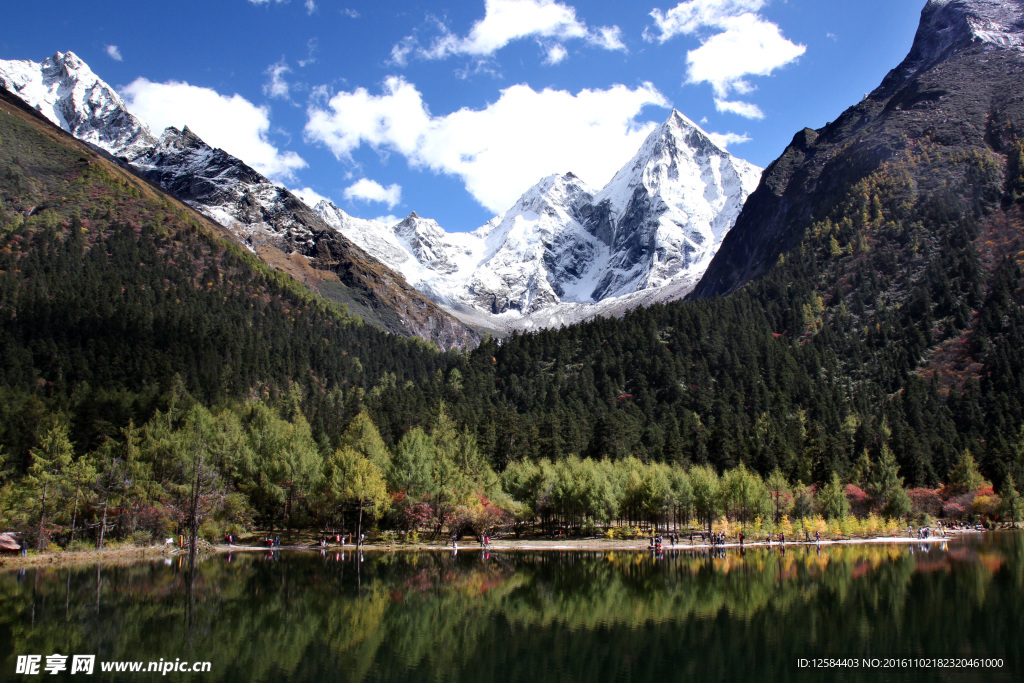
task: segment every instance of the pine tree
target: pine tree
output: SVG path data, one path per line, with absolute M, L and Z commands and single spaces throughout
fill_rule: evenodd
M 845 494 L 844 487 L 838 474 L 833 472 L 829 481 L 819 491 L 816 497 L 816 501 L 819 512 L 827 519 L 842 519 L 850 514 L 850 504 Z
M 878 462 L 874 465 L 872 474 L 867 491 L 872 497 L 884 516 L 895 519 L 905 516 L 911 510 L 911 501 L 904 487 L 903 478 L 899 475 L 897 462 L 894 454 L 888 446 L 883 444 Z
M 707 466 L 697 466 L 690 471 L 690 480 L 693 491 L 694 507 L 698 520 L 710 530 L 712 523 L 717 516 L 720 509 L 719 502 L 719 494 L 720 482 L 717 473 L 711 468 Z
M 348 446 L 355 450 L 375 464 L 383 472 L 388 471 L 391 463 L 391 454 L 367 411 L 363 410 L 355 416 L 346 429 L 342 437 L 342 446 Z
M 72 465 L 73 447 L 69 439 L 67 425 L 59 421 L 55 426 L 48 430 L 37 448 L 30 449 L 31 464 L 24 480 L 25 490 L 29 497 L 29 508 L 35 510 L 38 517 L 37 536 L 37 550 L 41 552 L 48 537 L 45 527 L 47 519 L 57 508 L 57 504 L 63 495 L 62 486 L 66 473 Z
M 960 493 L 971 492 L 975 491 L 985 485 L 985 479 L 981 474 L 969 449 L 965 450 L 961 457 L 954 467 L 949 471 L 949 481 L 956 492 Z
M 1016 487 L 1013 477 L 1008 474 L 999 493 L 1001 498 L 1002 514 L 1011 524 L 1015 524 L 1021 517 L 1021 497 Z

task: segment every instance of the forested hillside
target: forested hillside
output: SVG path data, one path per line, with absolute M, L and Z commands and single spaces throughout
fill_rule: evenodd
M 825 481 L 834 470 L 846 476 L 864 451 L 875 460 L 885 444 L 894 449 L 908 483 L 919 486 L 944 481 L 963 451 L 970 450 L 991 478 L 1020 473 L 1022 333 L 1020 250 L 1015 245 L 1022 218 L 1011 191 L 979 197 L 977 193 L 1005 183 L 996 156 L 951 160 L 932 147 L 900 163 L 887 164 L 853 188 L 834 214 L 809 226 L 802 242 L 762 276 L 731 296 L 664 305 L 633 312 L 621 320 L 602 320 L 562 330 L 523 335 L 482 347 L 466 365 L 461 417 L 471 424 L 492 409 L 499 417 L 478 430 L 500 464 L 520 458 L 578 453 L 617 458 L 630 454 L 670 462 L 709 463 L 720 469 L 743 464 L 766 475 L 778 465 L 792 480 Z M 914 182 L 905 170 L 912 165 L 931 185 Z
M 192 211 L 4 97 L 0 111 L 0 521 L 43 543 L 165 533 L 202 525 L 210 538 L 227 529 L 360 527 L 364 517 L 394 529 L 457 534 L 540 522 L 578 529 L 605 522 L 714 523 L 719 516 L 784 530 L 791 513 L 806 531 L 854 511 L 875 531 L 902 514 L 1016 516 L 1020 508 L 1014 482 L 1024 481 L 1024 246 L 1024 109 L 1015 91 L 1002 86 L 1021 71 L 1016 53 L 974 49 L 911 80 L 892 81 L 821 131 L 801 131 L 752 197 L 700 292 L 730 294 L 665 304 L 562 329 L 489 339 L 471 353 L 449 352 L 383 333 L 267 266 Z
M 44 413 L 60 413 L 70 419 L 78 448 L 88 450 L 132 420 L 149 418 L 163 393 L 175 385 L 209 406 L 223 400 L 275 396 L 291 388 L 308 397 L 307 405 L 323 431 L 337 434 L 358 410 L 358 392 L 373 386 L 386 371 L 401 380 L 423 383 L 448 361 L 427 344 L 386 334 L 319 297 L 232 242 L 215 226 L 174 200 L 112 164 L 5 96 L 0 106 L 0 330 L 1 442 L 8 455 L 25 466 L 28 449 L 35 444 Z M 345 395 L 354 403 L 348 412 L 339 409 Z

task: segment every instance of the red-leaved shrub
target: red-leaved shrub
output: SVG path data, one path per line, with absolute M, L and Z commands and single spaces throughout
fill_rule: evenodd
M 914 488 L 907 491 L 912 503 L 912 512 L 916 514 L 927 514 L 933 517 L 938 517 L 942 512 L 943 506 L 943 502 L 939 494 L 939 490 L 935 490 L 924 488 Z
M 852 484 L 847 484 L 844 490 L 845 494 L 850 505 L 850 510 L 852 514 L 858 517 L 866 517 L 870 514 L 872 499 L 862 488 Z

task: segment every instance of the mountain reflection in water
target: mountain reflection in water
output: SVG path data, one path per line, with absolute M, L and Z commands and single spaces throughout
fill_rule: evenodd
M 14 675 L 18 654 L 95 654 L 100 661 L 211 661 L 212 670 L 203 681 L 432 680 L 512 681 L 565 680 L 934 680 L 942 675 L 957 680 L 1019 680 L 1023 671 L 1019 639 L 1024 623 L 1024 533 L 1001 533 L 947 544 L 816 546 L 710 552 L 666 549 L 660 556 L 647 552 L 494 552 L 240 553 L 214 556 L 198 564 L 190 586 L 190 572 L 178 561 L 0 572 L 0 679 Z M 986 657 L 1004 660 L 1001 669 L 849 669 L 827 671 L 798 666 L 798 659 L 868 657 Z M 98 663 L 94 679 L 105 680 Z

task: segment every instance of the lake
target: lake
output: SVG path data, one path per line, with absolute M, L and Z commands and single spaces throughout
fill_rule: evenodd
M 103 663 L 140 661 L 169 669 L 166 680 L 237 681 L 642 681 L 1021 680 L 1024 675 L 1024 533 L 979 534 L 944 544 L 868 544 L 720 552 L 667 551 L 660 557 L 644 551 L 442 552 L 248 552 L 208 557 L 191 574 L 179 559 L 131 564 L 0 572 L 0 680 L 9 680 L 36 655 L 39 674 L 21 680 L 149 680 L 160 676 L 102 672 Z M 93 674 L 71 673 L 75 655 L 95 655 Z M 173 669 L 195 662 L 210 662 L 208 673 L 187 674 Z

